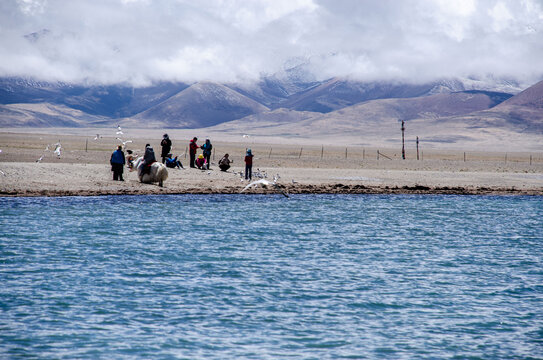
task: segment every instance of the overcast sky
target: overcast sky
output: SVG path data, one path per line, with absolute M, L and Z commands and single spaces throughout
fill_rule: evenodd
M 490 76 L 512 78 L 529 84 L 541 79 L 543 72 L 543 0 L 220 0 L 0 0 L 0 76 L 29 76 L 44 80 L 58 80 L 68 82 L 106 83 L 127 82 L 139 86 L 162 80 L 190 82 L 204 80 L 227 82 L 253 80 L 264 74 L 272 74 L 294 64 L 304 63 L 319 80 L 335 76 L 366 80 L 422 81 L 445 77 Z

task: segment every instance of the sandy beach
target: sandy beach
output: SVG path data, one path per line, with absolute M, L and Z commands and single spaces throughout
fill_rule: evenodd
M 271 139 L 240 139 L 211 137 L 214 149 L 210 171 L 189 168 L 186 153 L 190 131 L 172 131 L 173 153 L 179 157 L 186 169 L 168 169 L 169 175 L 163 187 L 153 184 L 140 184 L 135 172 L 125 171 L 125 182 L 113 181 L 108 159 L 119 142 L 112 133 L 94 140 L 96 129 L 71 131 L 32 129 L 0 130 L 0 196 L 80 196 L 126 194 L 238 194 L 249 182 L 241 177 L 245 148 L 250 147 L 255 155 L 253 171 L 271 181 L 276 174 L 280 188 L 287 194 L 308 193 L 358 193 L 385 194 L 389 193 L 458 194 L 490 194 L 543 195 L 543 154 L 534 152 L 487 152 L 480 150 L 465 151 L 441 149 L 425 149 L 419 152 L 418 161 L 416 150 L 411 147 L 406 152 L 406 160 L 401 159 L 401 149 L 329 145 L 286 139 L 275 141 Z M 127 147 L 142 156 L 145 143 L 149 143 L 160 153 L 160 131 L 132 130 L 130 135 L 133 140 Z M 234 161 L 233 166 L 228 172 L 221 172 L 216 163 L 224 153 L 229 153 Z M 45 148 L 60 141 L 62 152 L 60 158 Z M 257 187 L 243 193 L 275 193 L 277 189 Z M 341 144 L 339 139 L 331 144 Z

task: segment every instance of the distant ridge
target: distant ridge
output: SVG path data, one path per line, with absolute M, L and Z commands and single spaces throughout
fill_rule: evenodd
M 141 125 L 145 127 L 146 121 L 150 121 L 155 124 L 162 123 L 164 127 L 182 128 L 201 127 L 205 127 L 245 117 L 246 116 L 268 110 L 265 106 L 223 85 L 210 82 L 199 82 L 182 91 L 163 102 L 150 108 L 134 117 L 135 120 L 139 120 Z

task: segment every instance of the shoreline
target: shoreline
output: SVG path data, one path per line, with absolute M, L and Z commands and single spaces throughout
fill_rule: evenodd
M 479 188 L 445 187 L 408 186 L 398 187 L 380 186 L 350 185 L 339 183 L 322 186 L 313 185 L 291 186 L 280 186 L 287 195 L 385 195 L 454 195 L 477 196 L 543 196 L 543 190 L 530 190 L 510 188 L 491 188 L 483 187 Z M 261 189 L 240 193 L 240 189 L 236 187 L 227 187 L 220 189 L 212 189 L 190 188 L 183 190 L 156 187 L 156 189 L 144 189 L 100 190 L 35 190 L 13 191 L 0 191 L 0 197 L 67 197 L 124 196 L 171 195 L 243 195 L 247 196 L 258 195 L 281 195 L 281 193 L 272 189 Z

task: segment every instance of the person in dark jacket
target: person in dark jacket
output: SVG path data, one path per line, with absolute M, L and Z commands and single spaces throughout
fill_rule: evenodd
M 162 159 L 162 163 L 165 163 L 166 158 L 167 158 L 169 153 L 170 153 L 172 147 L 172 143 L 170 139 L 169 138 L 168 134 L 164 134 L 161 142 L 162 150 L 161 155 Z
M 247 180 L 251 180 L 252 178 L 252 173 L 253 155 L 251 149 L 247 149 L 246 155 L 245 158 L 245 165 L 246 163 L 245 170 L 245 179 Z
M 209 171 L 211 153 L 212 147 L 213 147 L 209 139 L 206 139 L 205 144 L 201 146 L 202 152 L 203 150 L 203 155 L 206 161 L 207 168 Z
M 229 164 L 233 162 L 234 161 L 229 159 L 229 153 L 225 154 L 221 160 L 219 160 L 219 163 L 218 163 L 221 170 L 222 171 L 227 171 L 230 167 L 231 165 Z
M 122 146 L 118 146 L 117 150 L 114 151 L 111 156 L 110 163 L 112 168 L 113 174 L 113 179 L 114 181 L 121 180 L 119 181 L 124 181 L 123 176 L 123 170 L 125 162 L 125 156 L 123 151 L 122 150 Z
M 143 158 L 143 169 L 142 174 L 150 173 L 150 167 L 152 163 L 156 162 L 156 159 L 154 151 L 150 144 L 146 144 L 144 157 Z
M 189 164 L 191 168 L 195 168 L 196 152 L 199 147 L 196 143 L 197 139 L 198 141 L 197 137 L 195 137 L 190 141 L 189 146 L 190 162 Z

